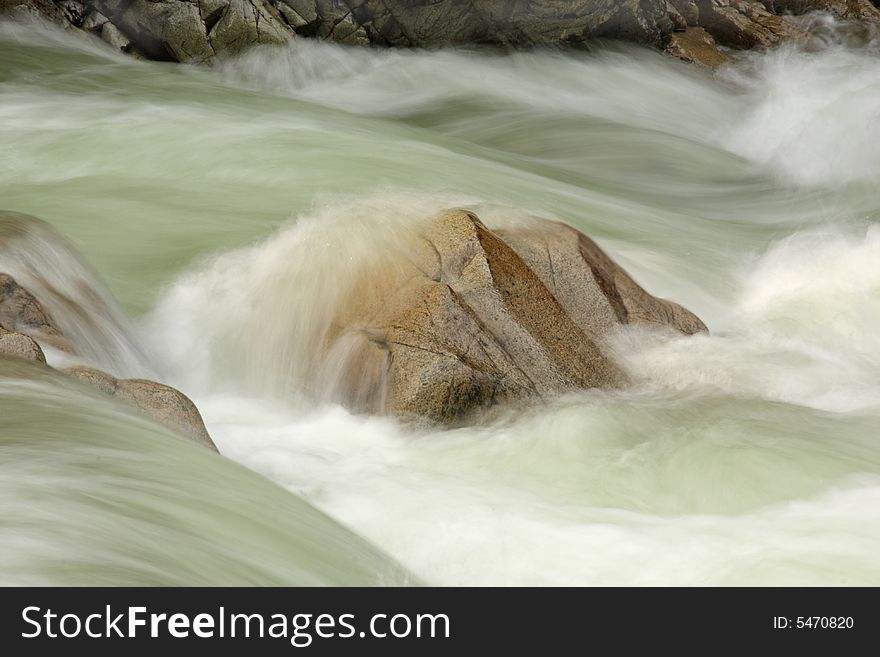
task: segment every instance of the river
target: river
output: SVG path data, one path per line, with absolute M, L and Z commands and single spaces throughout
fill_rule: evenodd
M 879 585 L 880 568 L 880 67 L 874 46 L 743 53 L 715 74 L 645 49 L 608 43 L 589 52 L 390 51 L 354 49 L 299 39 L 287 47 L 259 49 L 210 69 L 134 60 L 93 41 L 40 28 L 0 24 L 0 208 L 39 215 L 75 245 L 109 290 L 91 343 L 111 345 L 95 362 L 121 375 L 148 375 L 183 389 L 196 402 L 224 458 L 175 438 L 111 403 L 26 368 L 0 377 L 0 579 L 3 583 L 581 585 Z M 526 213 L 564 220 L 591 236 L 650 292 L 680 302 L 705 320 L 711 335 L 673 340 L 622 332 L 615 348 L 635 383 L 623 392 L 590 391 L 553 400 L 540 408 L 501 409 L 474 426 L 446 430 L 351 414 L 324 394 L 327 376 L 304 366 L 326 312 L 355 275 L 358 253 L 381 253 L 393 228 L 458 205 L 472 208 L 491 226 Z M 68 266 L 55 249 L 34 245 L 61 280 Z M 0 251 L 0 270 L 21 266 Z

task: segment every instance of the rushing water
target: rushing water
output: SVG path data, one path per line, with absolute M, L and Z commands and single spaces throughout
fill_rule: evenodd
M 880 584 L 880 146 L 880 63 L 873 45 L 744 55 L 715 75 L 646 50 L 611 45 L 591 53 L 416 52 L 353 50 L 302 40 L 285 49 L 257 50 L 212 70 L 136 61 L 74 36 L 8 25 L 0 27 L 0 207 L 41 216 L 72 242 L 121 304 L 102 292 L 99 328 L 72 327 L 84 344 L 112 346 L 102 365 L 148 373 L 186 391 L 196 401 L 225 459 L 182 442 L 96 396 L 7 363 L 0 384 L 3 582 L 583 584 Z M 592 236 L 652 293 L 682 302 L 705 320 L 713 334 L 670 342 L 631 332 L 618 335 L 615 348 L 637 383 L 624 393 L 591 392 L 559 399 L 537 410 L 502 410 L 477 426 L 447 431 L 407 426 L 386 418 L 354 416 L 320 396 L 327 376 L 307 366 L 317 332 L 364 257 L 380 257 L 397 229 L 446 207 L 473 207 L 491 226 L 528 213 L 563 219 Z M 41 261 L 0 252 L 0 269 L 40 268 Z M 51 271 L 69 261 L 77 277 L 95 274 L 56 249 Z

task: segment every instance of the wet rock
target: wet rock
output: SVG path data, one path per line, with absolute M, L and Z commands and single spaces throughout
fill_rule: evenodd
M 875 33 L 880 23 L 880 12 L 870 0 L 571 0 L 563 3 L 553 0 L 422 0 L 418 2 L 403 0 L 150 0 L 0 0 L 0 15 L 41 17 L 71 29 L 100 33 L 104 39 L 125 51 L 155 59 L 199 63 L 238 53 L 252 45 L 285 43 L 296 34 L 352 45 L 427 47 L 484 44 L 506 47 L 528 47 L 582 44 L 596 38 L 620 39 L 663 47 L 680 58 L 710 65 L 716 59 L 699 31 L 678 39 L 674 34 L 701 27 L 720 45 L 732 48 L 768 48 L 793 39 L 810 45 L 809 28 L 790 15 L 823 11 Z
M 31 337 L 61 351 L 73 354 L 73 348 L 69 342 L 56 327 L 52 319 L 37 299 L 27 290 L 19 285 L 14 278 L 7 274 L 0 272 L 0 326 L 8 331 L 20 333 Z
M 117 27 L 107 20 L 101 27 L 100 32 L 101 39 L 113 47 L 124 52 L 128 52 L 132 47 L 132 43 Z
M 705 29 L 698 27 L 689 27 L 682 32 L 675 32 L 669 36 L 665 49 L 667 53 L 685 61 L 699 64 L 711 68 L 716 68 L 727 61 L 727 57 L 720 52 L 714 39 Z
M 107 373 L 93 368 L 79 366 L 62 370 L 69 376 L 93 387 L 137 409 L 150 418 L 195 441 L 216 451 L 216 447 L 210 437 L 199 412 L 194 403 L 184 394 L 172 387 L 152 381 L 141 379 L 118 379 Z
M 437 0 L 430 2 L 409 2 L 405 0 L 367 0 L 355 3 L 338 0 L 272 0 L 290 27 L 300 34 L 344 43 L 367 42 L 375 45 L 429 47 L 470 44 L 492 44 L 504 46 L 533 46 L 580 42 L 593 37 L 621 38 L 647 43 L 658 43 L 665 32 L 673 28 L 667 9 L 666 0 L 573 0 L 563 3 L 546 0 L 484 0 L 478 3 L 467 0 Z
M 768 48 L 788 40 L 803 39 L 806 35 L 791 22 L 768 11 L 760 2 L 745 0 L 697 0 L 699 9 L 699 23 L 719 44 L 736 48 L 750 48 L 755 47 Z
M 108 21 L 107 17 L 97 11 L 92 10 L 87 14 L 82 23 L 81 28 L 87 31 L 94 32 L 100 32 L 103 27 Z
M 699 9 L 697 4 L 697 0 L 669 0 L 669 4 L 684 18 L 688 25 L 695 26 L 699 25 Z
M 44 364 L 47 362 L 44 354 L 38 343 L 32 338 L 23 334 L 8 331 L 0 326 L 0 354 L 11 356 Z
M 474 411 L 503 401 L 546 398 L 569 390 L 618 387 L 627 384 L 627 377 L 612 358 L 606 342 L 619 327 L 630 323 L 687 334 L 706 330 L 700 319 L 679 305 L 651 297 L 588 238 L 565 224 L 542 222 L 523 228 L 490 231 L 469 211 L 452 211 L 433 219 L 407 249 L 405 256 L 365 272 L 337 320 L 327 348 L 326 361 L 339 364 L 339 393 L 345 404 L 358 411 L 420 417 L 443 423 L 465 422 Z
M 66 359 L 87 360 L 82 353 L 78 353 L 57 326 L 41 301 L 9 274 L 0 273 L 0 355 L 17 357 L 43 364 L 48 363 L 42 348 L 50 347 L 66 353 Z M 200 443 L 215 449 L 197 409 L 183 393 L 166 385 L 142 379 L 118 379 L 113 375 L 98 369 L 77 366 L 63 370 L 67 375 L 86 383 L 138 409 L 155 420 Z M 28 251 L 26 261 L 44 263 L 49 261 L 45 254 L 34 250 L 34 242 L 28 239 L 35 231 L 54 238 L 48 226 L 33 217 L 0 211 L 0 255 L 20 265 L 23 251 Z M 38 275 L 40 294 L 62 298 L 71 303 L 59 290 L 60 285 L 53 285 L 42 276 Z M 98 317 L 89 318 L 84 307 L 76 305 L 78 318 L 88 323 L 105 324 L 110 317 L 102 312 Z M 59 254 L 59 243 L 51 239 L 37 242 L 48 253 Z M 55 266 L 55 276 L 65 277 L 60 271 L 69 271 L 69 278 L 76 278 L 77 270 L 61 270 Z M 68 265 L 78 263 L 75 257 L 60 260 Z M 105 342 L 99 342 L 107 349 L 112 348 Z M 99 303 L 95 308 L 104 309 Z
M 91 6 L 109 19 L 134 47 L 152 59 L 194 63 L 212 62 L 217 56 L 235 55 L 248 46 L 262 44 L 282 44 L 292 37 L 292 32 L 277 11 L 267 2 L 259 0 L 88 0 Z

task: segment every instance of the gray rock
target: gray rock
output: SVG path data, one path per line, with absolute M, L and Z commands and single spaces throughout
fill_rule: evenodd
M 698 0 L 700 25 L 720 44 L 736 48 L 750 48 L 755 47 L 768 48 L 790 40 L 806 40 L 806 35 L 793 23 L 768 11 L 760 2 L 747 0 Z
M 198 63 L 212 61 L 215 54 L 207 38 L 205 25 L 199 13 L 198 3 L 178 0 L 163 0 L 156 2 L 148 0 L 94 0 L 93 6 L 104 15 L 133 43 L 151 59 Z
M 94 32 L 100 32 L 103 26 L 107 23 L 109 19 L 98 11 L 92 10 L 87 14 L 82 23 L 81 28 L 84 30 Z
M 314 23 L 318 20 L 317 6 L 314 0 L 278 0 L 274 3 L 287 24 L 296 29 L 300 29 Z
M 697 0 L 669 0 L 669 4 L 684 18 L 688 25 L 693 26 L 699 25 L 699 9 L 697 4 Z
M 294 34 L 277 10 L 265 0 L 87 0 L 91 6 L 109 19 L 136 49 L 152 59 L 194 63 L 212 62 L 217 57 L 237 54 L 247 47 L 260 44 L 283 44 Z
M 635 324 L 688 334 L 706 330 L 701 320 L 679 305 L 651 297 L 587 237 L 565 225 L 547 221 L 523 228 L 490 231 L 469 211 L 451 211 L 432 220 L 399 258 L 366 271 L 333 323 L 334 333 L 329 337 L 326 361 L 339 367 L 337 393 L 341 401 L 357 411 L 426 418 L 432 421 L 453 424 L 467 420 L 478 409 L 514 399 L 541 399 L 569 390 L 620 387 L 628 379 L 612 358 L 605 342 L 622 325 Z
M 331 40 L 344 44 L 413 47 L 488 44 L 505 47 L 525 47 L 583 43 L 596 38 L 621 39 L 654 45 L 689 61 L 716 60 L 701 31 L 679 39 L 673 35 L 699 26 L 719 44 L 734 48 L 770 47 L 792 39 L 808 43 L 804 30 L 789 15 L 821 10 L 870 29 L 873 35 L 880 24 L 880 13 L 870 0 L 567 0 L 349 0 L 57 0 L 0 0 L 0 15 L 39 16 L 66 27 L 98 32 L 115 45 L 131 42 L 123 49 L 155 59 L 188 62 L 212 62 L 217 57 L 233 55 L 253 45 L 286 43 L 294 34 Z M 103 27 L 108 19 L 117 28 L 104 34 Z
M 253 45 L 262 44 L 283 44 L 292 36 L 278 13 L 272 11 L 270 5 L 248 0 L 212 0 L 200 4 L 202 15 L 207 31 L 207 38 L 214 52 L 220 55 L 234 55 Z
M 113 47 L 124 52 L 128 52 L 132 46 L 131 42 L 117 27 L 107 20 L 102 26 L 100 30 L 101 39 Z
M 28 20 L 41 19 L 65 28 L 72 27 L 70 22 L 61 7 L 51 0 L 0 0 L 0 16 L 8 16 L 16 20 Z
M 334 37 L 334 26 L 350 15 L 355 24 L 362 26 L 371 43 L 382 45 L 397 45 L 425 47 L 485 43 L 507 46 L 531 46 L 583 41 L 589 38 L 603 36 L 659 44 L 664 30 L 671 30 L 672 25 L 667 16 L 665 0 L 574 0 L 563 3 L 546 0 L 485 0 L 481 2 L 466 0 L 440 0 L 429 2 L 410 2 L 403 0 L 367 0 L 357 3 L 347 3 L 334 0 L 315 0 L 318 29 L 310 22 L 310 30 L 320 36 Z

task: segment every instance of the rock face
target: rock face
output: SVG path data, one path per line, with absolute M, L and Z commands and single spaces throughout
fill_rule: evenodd
M 484 0 L 477 2 L 466 0 L 358 0 L 275 0 L 275 4 L 298 33 L 341 41 L 360 41 L 378 45 L 428 47 L 482 43 L 517 46 L 530 46 L 582 41 L 590 37 L 606 36 L 659 44 L 663 33 L 673 29 L 667 13 L 665 0 L 572 0 L 565 2 L 546 0 Z
M 64 368 L 64 373 L 140 410 L 144 414 L 207 447 L 216 451 L 216 447 L 208 434 L 201 416 L 193 402 L 181 392 L 169 386 L 142 379 L 117 379 L 111 375 L 96 369 L 85 367 Z
M 233 55 L 250 46 L 264 44 L 283 44 L 293 36 L 293 31 L 274 6 L 266 0 L 0 0 L 0 13 L 19 18 L 39 16 L 70 29 L 77 29 L 94 34 L 118 49 L 155 60 L 194 63 L 210 63 L 218 56 Z
M 802 40 L 809 38 L 789 15 L 825 10 L 842 19 L 876 26 L 880 20 L 880 12 L 870 0 L 571 0 L 564 2 L 552 0 L 346 0 L 271 0 L 295 33 L 349 43 L 367 43 L 386 46 L 429 47 L 452 45 L 488 44 L 519 47 L 582 43 L 595 38 L 623 39 L 662 47 L 675 56 L 714 67 L 725 61 L 715 44 L 734 48 L 771 47 L 788 40 Z
M 103 371 L 86 367 L 72 367 L 62 371 L 69 376 L 90 385 L 139 410 L 144 414 L 203 445 L 216 450 L 197 409 L 191 400 L 178 390 L 156 382 L 140 379 L 118 379 Z M 41 343 L 75 356 L 75 352 L 68 341 L 55 326 L 39 301 L 8 274 L 0 273 L 0 354 L 46 364 L 46 358 Z
M 338 389 L 344 402 L 357 411 L 421 417 L 446 424 L 462 421 L 479 408 L 514 399 L 539 399 L 574 389 L 618 387 L 626 383 L 626 377 L 607 352 L 606 341 L 620 325 L 637 324 L 689 334 L 707 330 L 700 320 L 679 305 L 652 297 L 640 287 L 589 238 L 564 224 L 547 221 L 523 228 L 491 231 L 470 211 L 450 211 L 429 222 L 401 261 L 386 262 L 365 274 L 336 322 L 328 343 L 328 360 L 340 366 Z
M 526 47 L 582 43 L 595 38 L 621 39 L 662 47 L 675 56 L 714 67 L 725 60 L 714 44 L 734 48 L 771 47 L 788 40 L 803 40 L 809 37 L 789 15 L 818 11 L 828 11 L 839 18 L 875 29 L 880 23 L 880 12 L 870 0 L 565 0 L 297 0 L 0 0 L 0 13 L 17 17 L 40 16 L 66 27 L 93 33 L 120 50 L 154 59 L 200 63 L 235 54 L 252 45 L 284 43 L 295 35 L 319 38 L 350 45 L 414 47 L 485 44 L 509 47 Z
M 715 39 L 703 27 L 686 27 L 684 30 L 671 34 L 667 42 L 665 49 L 667 53 L 685 61 L 699 64 L 706 67 L 715 68 L 727 61 L 727 57 L 719 51 Z

